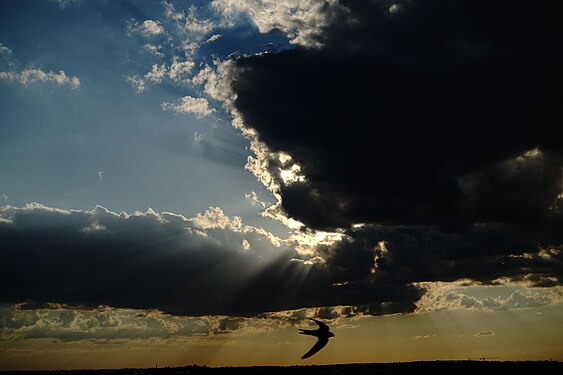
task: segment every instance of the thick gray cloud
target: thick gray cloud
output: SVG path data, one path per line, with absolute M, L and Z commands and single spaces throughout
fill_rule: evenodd
M 318 306 L 354 305 L 387 306 L 382 309 L 365 308 L 372 314 L 413 311 L 421 293 L 419 288 L 403 284 L 372 284 L 370 273 L 352 264 L 346 265 L 354 283 L 338 283 L 342 278 L 331 264 L 304 264 L 305 259 L 288 246 L 263 230 L 243 225 L 238 218 L 226 217 L 218 207 L 190 219 L 173 214 L 150 211 L 133 215 L 111 213 L 102 207 L 89 211 L 64 211 L 35 204 L 22 208 L 4 208 L 0 220 L 1 256 L 6 267 L 0 276 L 0 302 L 15 303 L 25 301 L 52 302 L 88 306 L 108 305 L 113 307 L 155 309 L 184 315 L 206 315 L 215 314 L 242 315 Z
M 476 225 L 463 231 L 447 232 L 434 227 L 367 226 L 351 231 L 352 238 L 348 244 L 339 243 L 328 249 L 326 255 L 330 261 L 341 265 L 345 262 L 342 258 L 345 253 L 348 261 L 365 264 L 365 257 L 371 255 L 376 257 L 377 278 L 406 283 L 424 281 L 451 281 L 467 278 L 487 284 L 501 278 L 508 278 L 515 282 L 526 281 L 537 286 L 549 286 L 560 283 L 563 278 L 562 268 L 563 254 L 561 247 L 555 248 L 538 249 L 537 238 L 549 243 L 554 238 L 552 233 L 532 230 L 519 231 L 512 227 L 502 224 L 493 223 Z M 384 248 L 376 247 L 374 252 L 373 245 L 383 241 L 385 242 Z
M 332 246 L 319 248 L 340 283 L 350 283 L 360 275 L 367 274 L 375 251 L 377 270 L 373 280 L 399 284 L 420 281 L 449 281 L 467 277 L 487 284 L 504 276 L 515 281 L 527 280 L 540 287 L 562 283 L 561 251 L 563 244 L 563 138 L 554 136 L 554 130 L 560 121 L 554 95 L 552 74 L 562 62 L 556 46 L 561 45 L 561 34 L 551 32 L 556 26 L 554 3 L 547 1 L 488 2 L 442 1 L 340 1 L 345 9 L 322 33 L 323 48 L 293 50 L 238 59 L 233 88 L 236 95 L 235 107 L 244 121 L 273 152 L 289 154 L 301 168 L 304 180 L 284 182 L 278 170 L 284 165 L 273 155 L 269 167 L 280 188 L 283 208 L 288 215 L 314 229 L 331 230 L 343 227 L 351 238 Z M 385 250 L 377 250 L 380 242 L 385 241 Z

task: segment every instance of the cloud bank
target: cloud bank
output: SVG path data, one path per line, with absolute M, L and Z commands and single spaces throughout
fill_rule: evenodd
M 308 257 L 297 253 L 290 244 L 261 229 L 244 225 L 238 217 L 227 217 L 220 208 L 213 208 L 191 219 L 169 213 L 157 213 L 152 210 L 131 215 L 113 213 L 100 206 L 91 211 L 70 211 L 30 204 L 23 208 L 3 207 L 0 222 L 1 254 L 8 267 L 0 276 L 0 283 L 11 287 L 0 289 L 0 302 L 19 303 L 26 301 L 53 302 L 89 306 L 107 305 L 122 308 L 155 309 L 181 315 L 244 315 L 309 307 L 344 305 L 362 306 L 358 312 L 376 314 L 414 311 L 414 302 L 420 298 L 421 289 L 411 285 L 374 283 L 369 280 L 370 270 L 353 262 L 336 263 L 338 272 L 332 269 L 332 264 L 305 264 Z M 344 274 L 355 281 L 342 284 Z

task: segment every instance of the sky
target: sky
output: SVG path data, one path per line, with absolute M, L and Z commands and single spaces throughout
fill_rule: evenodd
M 3 268 L 0 274 L 0 370 L 65 369 L 202 365 L 213 366 L 313 364 L 490 358 L 496 360 L 563 359 L 563 289 L 563 143 L 555 134 L 558 115 L 553 75 L 561 64 L 554 6 L 550 1 L 485 2 L 443 1 L 264 0 L 162 1 L 29 0 L 0 2 L 0 250 Z M 325 321 L 336 335 L 323 350 L 308 360 L 299 359 L 315 342 L 297 329 L 315 327 L 310 317 Z

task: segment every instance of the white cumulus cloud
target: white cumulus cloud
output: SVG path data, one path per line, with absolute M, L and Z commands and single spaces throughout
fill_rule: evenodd
M 53 1 L 57 2 L 60 8 L 63 9 L 68 5 L 78 2 L 80 0 L 55 0 Z
M 160 22 L 148 19 L 142 22 L 133 22 L 128 25 L 128 32 L 137 32 L 141 34 L 146 37 L 152 37 L 160 35 L 165 33 L 165 29 L 160 23 Z
M 155 56 L 159 58 L 161 58 L 165 56 L 160 50 L 162 48 L 160 45 L 156 45 L 148 43 L 144 45 L 144 48 L 150 53 Z
M 163 64 L 153 64 L 152 67 L 151 71 L 145 74 L 145 78 L 150 81 L 156 83 L 160 83 L 165 76 L 166 76 L 167 72 L 166 66 Z
M 184 61 L 180 61 L 178 57 L 174 55 L 169 71 L 169 76 L 173 81 L 178 82 L 189 82 L 188 74 L 192 71 L 195 65 L 194 61 L 188 60 Z

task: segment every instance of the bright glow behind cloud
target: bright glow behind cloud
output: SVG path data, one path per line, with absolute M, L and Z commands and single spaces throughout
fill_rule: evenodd
M 234 26 L 241 15 L 245 15 L 251 19 L 263 34 L 277 29 L 287 33 L 292 43 L 310 47 L 321 47 L 318 37 L 321 31 L 328 23 L 331 16 L 329 9 L 338 7 L 337 1 L 303 0 L 264 0 L 260 1 L 252 0 L 214 0 L 210 6 L 222 16 L 226 25 Z

